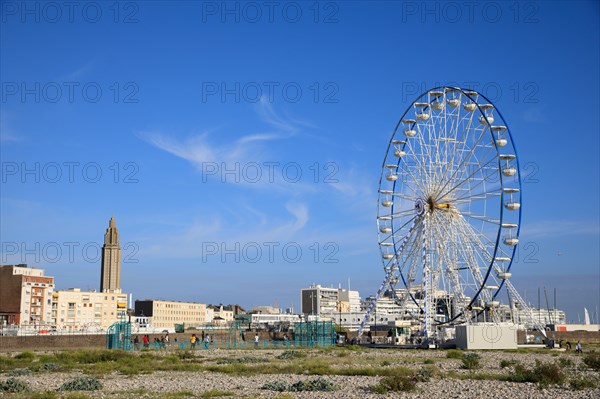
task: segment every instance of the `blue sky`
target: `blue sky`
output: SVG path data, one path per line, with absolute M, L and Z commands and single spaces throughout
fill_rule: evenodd
M 112 214 L 116 218 L 123 248 L 122 287 L 136 298 L 163 298 L 250 306 L 276 303 L 299 310 L 299 289 L 311 283 L 352 285 L 364 297 L 374 292 L 383 278 L 375 222 L 378 180 L 383 156 L 395 124 L 414 98 L 429 87 L 450 84 L 475 89 L 490 97 L 508 122 L 516 142 L 523 176 L 523 221 L 519 260 L 513 267 L 513 284 L 533 302 L 537 302 L 537 287 L 558 288 L 558 304 L 575 322 L 585 305 L 593 313 L 600 301 L 599 138 L 599 7 L 597 2 L 452 2 L 306 2 L 270 3 L 170 2 L 79 3 L 73 10 L 63 3 L 2 2 L 1 32 L 1 141 L 2 181 L 0 197 L 2 263 L 27 263 L 41 267 L 56 278 L 57 286 L 98 289 L 100 261 L 96 252 Z

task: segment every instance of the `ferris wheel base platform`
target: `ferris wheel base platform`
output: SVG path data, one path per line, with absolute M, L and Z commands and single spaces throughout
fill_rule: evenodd
M 510 323 L 480 323 L 476 324 L 460 325 L 455 327 L 455 344 L 458 349 L 477 350 L 482 350 L 517 349 L 517 325 Z

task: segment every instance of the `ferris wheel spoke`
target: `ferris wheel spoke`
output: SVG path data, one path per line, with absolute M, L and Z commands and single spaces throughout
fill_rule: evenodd
M 497 160 L 497 156 L 493 157 L 495 158 L 492 158 L 484 164 L 479 167 L 472 173 L 466 178 L 459 182 L 453 187 L 452 187 L 447 191 L 443 194 L 437 196 L 436 199 L 440 199 L 444 198 L 449 194 L 466 183 L 469 182 L 472 177 L 476 175 L 478 171 L 479 171 L 484 167 L 490 164 L 492 161 Z
M 458 197 L 453 199 L 453 203 L 459 204 L 465 202 L 467 203 L 470 202 L 489 199 L 490 197 L 497 196 L 501 196 L 502 192 L 502 187 L 494 190 L 490 190 L 476 193 L 477 194 L 471 194 L 469 191 L 469 195 Z M 471 186 L 471 191 L 473 188 Z
M 392 195 L 392 197 L 398 197 L 407 201 L 413 203 L 420 197 L 414 196 L 410 196 L 402 193 L 396 192 L 395 191 Z
M 410 174 L 414 182 L 419 185 L 420 192 L 420 197 L 423 197 L 426 191 L 425 188 L 427 184 L 423 183 L 424 179 L 423 170 L 425 170 L 425 166 L 423 160 L 427 158 L 423 155 L 423 148 L 420 144 L 418 148 L 422 149 L 420 155 L 416 152 L 411 140 L 407 140 L 407 144 L 409 151 L 408 153 L 413 160 L 414 158 L 417 174 L 418 176 L 412 173 L 410 166 L 406 163 L 408 173 Z
M 462 158 L 460 162 L 455 169 L 450 178 L 446 178 L 446 173 L 444 176 L 444 180 L 447 182 L 441 187 L 440 191 L 444 190 L 449 183 L 454 180 L 455 177 L 459 170 L 461 170 L 464 165 L 469 161 L 472 155 L 478 147 L 479 144 L 484 136 L 486 131 L 487 130 L 483 129 L 471 149 L 466 156 Z M 466 139 L 463 149 L 464 150 L 467 144 Z M 448 171 L 451 169 L 447 169 L 447 173 Z
M 392 218 L 399 218 L 410 214 L 414 214 L 414 209 L 410 208 L 412 209 L 409 209 L 401 211 L 391 213 L 390 216 L 392 216 Z
M 467 217 L 480 221 L 484 221 L 484 222 L 496 225 L 500 225 L 501 221 L 497 219 L 488 218 L 488 217 L 484 215 L 474 214 L 463 212 L 462 211 L 461 215 Z
M 474 153 L 469 155 L 470 161 L 462 163 L 460 168 L 453 175 L 451 179 L 444 184 L 444 190 L 449 185 L 454 187 L 459 186 L 461 182 L 473 180 L 478 173 L 484 169 L 491 169 L 493 173 L 497 173 L 497 169 L 490 168 L 489 164 L 496 159 L 492 157 L 489 162 L 482 163 Z M 482 159 L 486 159 L 487 155 L 497 155 L 488 150 L 483 154 Z M 469 165 L 475 165 L 478 167 L 469 175 Z M 485 184 L 487 176 L 478 178 L 480 184 Z M 439 199 L 444 197 L 439 196 L 439 192 L 443 192 L 441 189 L 438 193 Z M 468 175 L 466 179 L 464 175 Z M 451 188 L 448 192 L 452 192 Z
M 412 169 L 408 167 L 402 170 L 406 170 L 412 179 L 411 181 L 416 185 L 415 189 L 411 189 L 413 188 L 409 186 L 411 185 L 407 185 L 415 195 L 416 197 L 421 198 L 423 197 L 424 189 L 424 188 L 422 184 L 419 179 L 415 176 L 411 170 Z M 419 192 L 415 191 L 418 190 Z
M 398 229 L 395 230 L 394 231 L 392 227 L 392 231 L 387 235 L 383 236 L 384 238 L 380 241 L 382 242 L 386 242 L 391 238 L 392 238 L 405 227 L 414 222 L 418 215 L 415 215 L 402 224 Z M 409 232 L 413 229 L 413 225 L 409 230 Z M 390 215 L 385 215 L 388 216 Z

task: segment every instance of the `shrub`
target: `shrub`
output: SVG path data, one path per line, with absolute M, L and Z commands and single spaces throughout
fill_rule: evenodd
M 387 366 L 391 365 L 391 362 L 389 360 L 385 360 L 380 364 L 383 366 Z
M 478 354 L 474 353 L 468 353 L 463 356 L 462 361 L 462 368 L 469 370 L 474 370 L 479 368 L 480 366 L 480 357 Z
M 275 391 L 282 392 L 286 391 L 288 386 L 285 382 L 279 381 L 273 381 L 275 382 L 271 382 L 264 384 L 261 388 L 261 389 L 266 390 L 270 390 Z
M 439 376 L 439 369 L 435 366 L 430 366 L 428 367 L 424 367 L 419 369 L 416 374 L 415 377 L 418 382 L 428 382 L 433 378 Z
M 587 366 L 597 371 L 600 371 L 600 352 L 592 352 L 588 353 L 584 356 L 583 361 Z
M 15 378 L 10 378 L 4 382 L 0 382 L 0 392 L 19 393 L 30 392 L 31 390 L 28 384 Z
M 506 368 L 514 366 L 519 363 L 518 362 L 514 360 L 506 360 L 504 359 L 500 361 L 500 367 L 502 368 Z
M 61 387 L 57 390 L 62 391 L 88 391 L 101 390 L 102 386 L 101 382 L 97 379 L 93 377 L 89 377 L 79 376 L 61 385 Z
M 458 359 L 462 359 L 464 355 L 462 351 L 454 349 L 451 349 L 447 351 L 446 356 L 447 358 Z
M 32 371 L 26 368 L 22 368 L 20 369 L 15 369 L 11 370 L 8 374 L 8 376 L 13 377 L 30 375 Z
M 520 382 L 531 382 L 536 383 L 541 387 L 545 387 L 554 384 L 561 384 L 565 382 L 566 377 L 559 365 L 555 363 L 543 363 L 536 359 L 536 364 L 533 369 L 529 369 L 520 364 L 515 365 L 514 372 L 506 377 L 507 381 Z
M 417 381 L 414 375 L 397 375 L 393 376 L 387 376 L 382 379 L 379 384 L 379 389 L 384 391 L 384 393 L 391 392 L 389 391 L 395 392 L 399 391 L 403 392 L 407 392 L 415 390 Z
M 598 382 L 594 378 L 581 375 L 574 375 L 569 382 L 570 387 L 574 390 L 593 389 L 598 386 Z
M 288 385 L 285 382 L 277 381 L 265 384 L 260 388 L 263 389 L 277 391 L 281 392 L 285 391 L 296 392 L 312 392 L 317 391 L 322 392 L 331 391 L 335 390 L 335 385 L 332 383 L 320 377 L 315 379 L 303 381 L 299 381 L 295 383 Z
M 278 356 L 276 357 L 279 359 L 286 360 L 298 358 L 304 358 L 307 356 L 306 353 L 300 351 L 294 350 L 286 350 Z
M 299 381 L 289 386 L 289 391 L 297 392 L 310 391 L 316 391 L 323 392 L 336 390 L 334 384 L 329 381 L 319 377 L 315 379 L 304 381 Z
M 229 358 L 221 359 L 217 361 L 217 364 L 224 364 L 245 363 L 264 363 L 269 362 L 269 359 L 264 358 L 250 357 L 242 357 L 238 358 Z
M 423 363 L 426 364 L 435 364 L 435 363 L 434 359 L 430 358 L 426 359 L 425 359 Z
M 40 371 L 58 371 L 60 368 L 57 364 L 53 363 L 43 363 L 39 368 Z
M 31 351 L 25 351 L 20 353 L 15 356 L 15 359 L 25 360 L 30 361 L 34 359 L 35 358 L 35 354 Z
M 379 384 L 378 385 L 374 385 L 369 387 L 371 391 L 378 394 L 385 395 L 389 392 L 388 391 L 383 385 Z
M 202 393 L 199 398 L 204 398 L 208 399 L 209 398 L 222 397 L 233 396 L 234 394 L 233 392 L 227 391 L 223 391 L 216 389 L 212 389 Z M 193 394 L 189 395 L 186 396 L 193 396 Z
M 573 366 L 573 364 L 572 360 L 566 357 L 562 357 L 558 359 L 558 361 L 561 367 L 568 367 Z
M 176 353 L 176 354 L 180 360 L 192 359 L 195 357 L 193 353 L 194 352 L 192 352 L 188 350 L 182 351 L 183 350 L 178 350 Z

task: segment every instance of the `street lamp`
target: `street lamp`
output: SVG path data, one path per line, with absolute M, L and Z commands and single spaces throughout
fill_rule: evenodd
M 342 331 L 342 321 L 341 317 L 342 309 L 342 301 L 340 300 L 337 301 L 339 313 L 339 318 L 340 334 Z
M 375 329 L 374 327 L 375 331 L 375 336 L 376 338 L 377 330 L 377 306 L 375 306 Z M 374 343 L 376 340 L 375 338 Z

